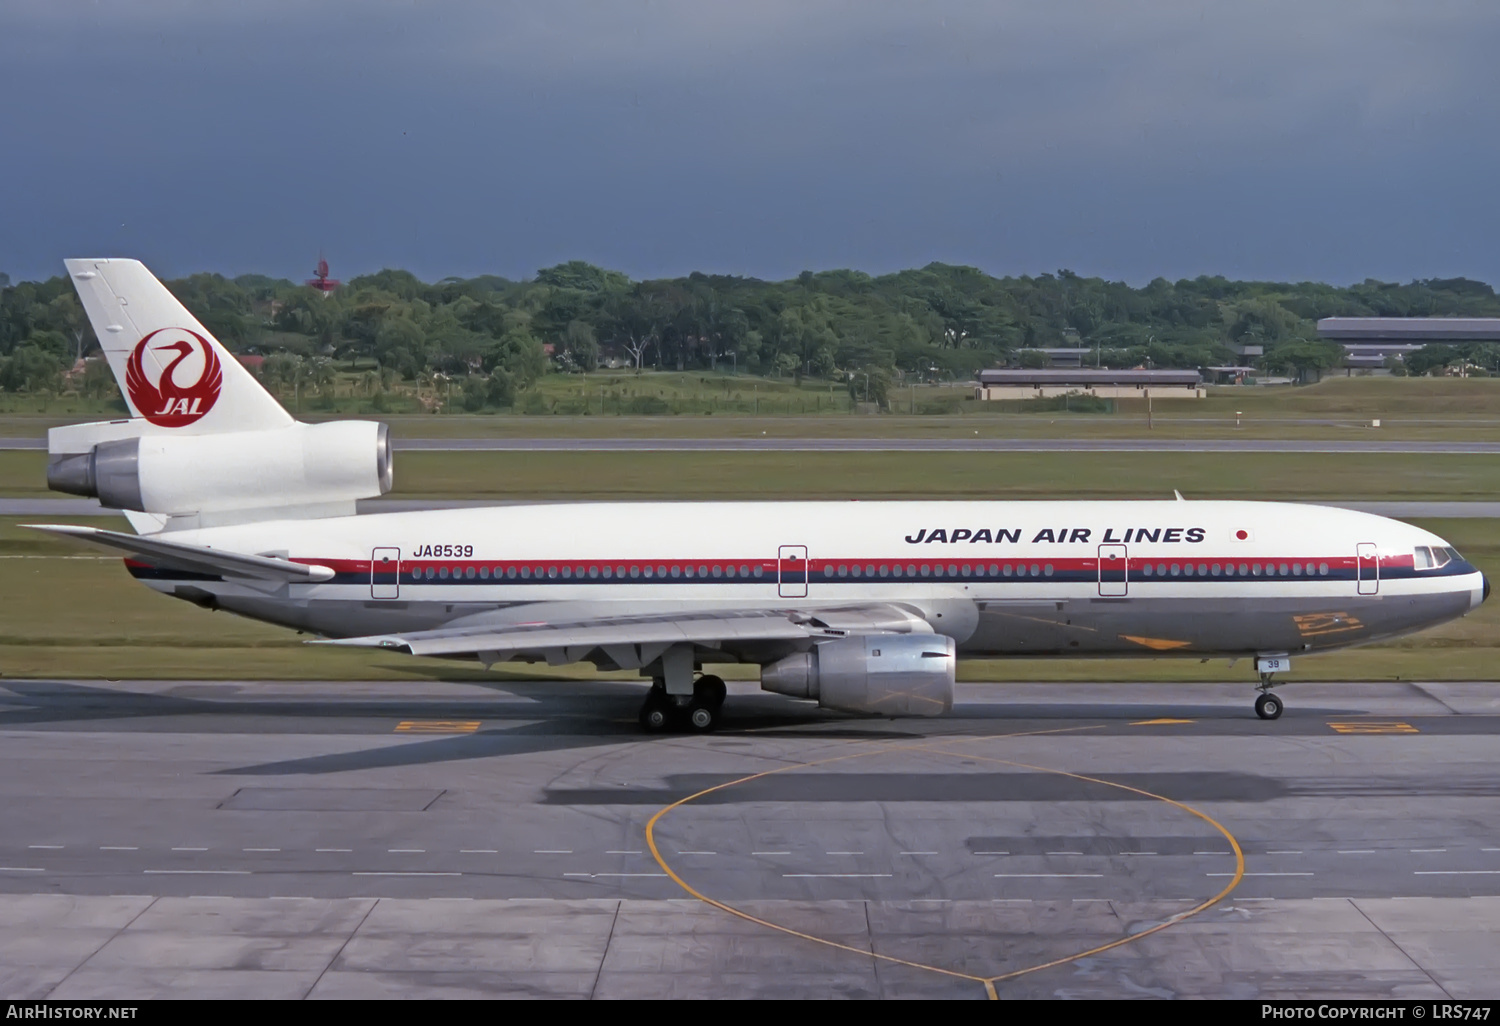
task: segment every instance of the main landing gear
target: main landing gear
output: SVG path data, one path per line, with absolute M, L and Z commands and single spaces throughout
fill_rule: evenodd
M 1281 716 L 1284 709 L 1283 701 L 1271 692 L 1271 688 L 1275 686 L 1272 673 L 1263 671 L 1260 675 L 1260 683 L 1257 689 L 1260 693 L 1256 699 L 1254 705 L 1257 715 L 1264 720 L 1276 720 Z
M 702 675 L 694 682 L 692 694 L 675 696 L 667 693 L 664 680 L 660 678 L 654 680 L 640 711 L 639 722 L 643 729 L 650 733 L 659 733 L 672 729 L 686 729 L 696 733 L 705 733 L 713 730 L 718 724 L 727 689 L 723 679 L 712 675 Z

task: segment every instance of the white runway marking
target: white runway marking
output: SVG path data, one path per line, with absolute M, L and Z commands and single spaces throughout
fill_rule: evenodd
M 718 853 L 714 851 L 679 851 L 677 854 L 681 856 L 693 855 L 708 856 L 716 855 Z
M 1144 851 L 1140 852 L 1121 852 L 1120 855 L 1125 856 L 1155 856 L 1159 854 L 1156 852 L 1151 852 Z
M 1082 856 L 1083 852 L 1073 851 L 1052 851 L 1044 853 L 1048 856 Z
M 534 850 L 534 854 L 573 854 L 572 850 L 561 850 L 563 849 L 547 850 Z
M 425 849 L 388 849 L 388 853 L 425 853 Z
M 831 856 L 856 856 L 866 854 L 862 851 L 829 851 L 824 854 Z
M 794 873 L 790 874 L 783 874 L 783 878 L 852 878 L 857 879 L 880 878 L 891 878 L 893 874 L 883 873 L 870 873 L 866 874 L 844 873 Z
M 0 866 L 0 872 L 45 872 L 45 868 L 31 867 L 16 867 Z
M 902 851 L 898 854 L 905 856 L 918 856 L 937 855 L 941 852 L 933 851 Z
M 1410 849 L 1409 853 L 1443 853 L 1447 851 L 1446 847 L 1441 849 Z
M 60 850 L 65 847 L 62 845 L 29 845 L 28 849 L 45 850 Z
M 497 854 L 499 851 L 492 849 L 461 849 L 459 853 L 484 854 Z M 553 852 L 556 853 L 563 853 L 561 852 Z
M 129 846 L 101 846 L 98 850 L 105 851 L 136 851 L 140 848 Z
M 1450 870 L 1446 871 L 1414 871 L 1414 875 L 1495 875 L 1500 874 L 1500 870 Z
M 143 871 L 143 875 L 250 875 L 250 870 L 223 870 L 201 869 L 162 869 L 156 870 L 148 869 Z
M 751 851 L 752 856 L 786 856 L 792 854 L 788 851 Z
M 412 871 L 356 871 L 351 875 L 358 876 L 409 876 L 456 877 L 464 875 L 458 872 Z
M 563 877 L 588 878 L 615 877 L 637 877 L 666 878 L 667 874 L 644 872 L 635 873 L 619 872 L 606 872 L 604 873 L 564 873 Z
M 252 853 L 278 853 L 282 850 L 279 848 L 243 848 L 241 852 Z
M 977 851 L 972 853 L 977 856 L 1003 856 L 1011 854 L 1006 851 Z M 930 853 L 934 855 L 938 853 Z
M 353 849 L 347 849 L 319 848 L 314 851 L 320 853 L 351 853 Z
M 1194 851 L 1193 855 L 1197 856 L 1202 855 L 1219 855 L 1226 856 L 1234 854 L 1229 851 Z
M 1002 873 L 994 874 L 995 878 L 1101 878 L 1104 874 L 1090 873 L 1074 873 L 1070 874 L 1052 873 Z
M 1364 849 L 1362 850 L 1338 850 L 1338 854 L 1372 854 L 1376 851 L 1372 849 Z
M 637 850 L 609 850 L 604 853 L 615 855 L 640 855 L 644 852 Z
M 1299 855 L 1305 853 L 1300 850 L 1272 850 L 1265 853 L 1268 855 Z
M 1312 872 L 1248 872 L 1243 874 L 1244 877 L 1276 877 L 1311 876 L 1316 875 Z M 1233 877 L 1234 873 L 1208 873 L 1204 876 L 1211 877 Z
M 173 847 L 171 851 L 192 852 L 202 852 L 210 850 L 205 847 Z

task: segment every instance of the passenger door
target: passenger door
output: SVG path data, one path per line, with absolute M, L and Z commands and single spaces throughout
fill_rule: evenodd
M 778 593 L 780 597 L 797 598 L 805 598 L 808 594 L 808 578 L 807 547 L 799 545 L 785 545 L 778 548 Z
M 399 595 L 400 549 L 382 547 L 373 549 L 371 564 L 371 599 L 397 599 Z
M 1377 547 L 1374 543 L 1357 543 L 1357 593 L 1361 595 L 1374 595 L 1378 593 L 1379 581 L 1379 563 Z
M 1128 557 L 1126 544 L 1100 544 L 1098 548 L 1098 594 L 1102 597 L 1125 597 L 1128 592 Z

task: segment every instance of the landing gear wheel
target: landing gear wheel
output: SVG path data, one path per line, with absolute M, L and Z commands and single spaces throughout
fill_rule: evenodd
M 642 728 L 649 733 L 661 733 L 670 727 L 672 720 L 672 709 L 664 691 L 653 687 L 648 693 L 639 713 L 639 722 Z
M 712 731 L 719 721 L 719 712 L 717 707 L 699 703 L 696 699 L 688 708 L 686 718 L 686 723 L 689 729 L 696 733 L 706 733 Z
M 1268 692 L 1258 696 L 1255 702 L 1255 711 L 1262 720 L 1276 720 L 1281 716 L 1284 707 L 1282 701 L 1276 696 Z
M 703 675 L 694 683 L 694 703 L 706 706 L 717 712 L 722 706 L 727 696 L 727 687 L 722 679 L 713 675 Z

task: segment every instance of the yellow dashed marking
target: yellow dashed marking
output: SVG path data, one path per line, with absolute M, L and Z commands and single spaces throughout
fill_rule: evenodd
M 481 721 L 422 721 L 402 721 L 395 727 L 394 732 L 407 733 L 442 734 L 466 734 L 476 732 L 481 725 Z
M 1397 721 L 1348 721 L 1336 722 L 1330 721 L 1327 725 L 1339 734 L 1416 734 L 1421 731 L 1408 723 Z
M 1141 726 L 1150 725 L 1169 725 L 1190 724 L 1196 721 L 1188 719 L 1162 718 L 1153 719 L 1133 722 L 1129 725 Z

